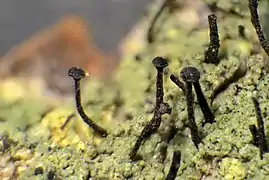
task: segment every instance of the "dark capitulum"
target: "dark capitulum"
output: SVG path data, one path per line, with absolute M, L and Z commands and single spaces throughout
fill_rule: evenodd
M 209 106 L 205 97 L 202 91 L 199 81 L 200 77 L 200 73 L 197 68 L 193 67 L 187 67 L 187 73 L 192 75 L 194 80 L 193 83 L 194 88 L 196 93 L 199 104 L 204 116 L 205 121 L 203 123 L 204 126 L 206 123 L 210 123 L 211 124 L 215 122 L 215 117 Z
M 260 151 L 260 156 L 262 160 L 263 158 L 263 154 L 267 152 L 268 152 L 268 145 L 265 136 L 264 122 L 263 119 L 260 107 L 260 105 L 257 99 L 253 97 L 252 99 L 255 109 L 257 120 L 257 127 L 255 127 L 256 131 L 256 138 L 255 140 L 256 142 L 257 140 Z M 251 133 L 255 133 L 255 131 L 253 128 L 251 132 Z
M 75 91 L 76 108 L 79 114 L 85 123 L 90 127 L 98 134 L 104 137 L 105 137 L 108 135 L 107 131 L 95 123 L 87 116 L 82 106 L 81 101 L 81 96 L 80 83 L 81 79 L 85 78 L 87 75 L 84 70 L 80 69 L 82 68 L 73 67 L 69 69 L 68 75 L 73 78 L 73 79 L 75 83 L 74 87 Z
M 161 105 L 163 102 L 163 98 L 164 94 L 163 89 L 163 72 L 164 68 L 168 66 L 168 60 L 161 57 L 155 57 L 152 61 L 152 62 L 155 67 L 157 71 L 156 82 L 156 109 L 159 109 Z
M 219 62 L 218 54 L 220 46 L 219 39 L 218 30 L 217 21 L 217 17 L 214 15 L 216 14 L 212 14 L 208 16 L 209 27 L 210 35 L 210 41 L 208 49 L 205 51 L 204 56 L 205 60 L 203 61 L 206 63 L 218 64 Z
M 168 173 L 165 179 L 166 180 L 174 180 L 176 177 L 178 170 L 180 166 L 181 158 L 181 152 L 179 151 L 174 151 L 172 161 L 169 172 Z
M 157 70 L 156 85 L 156 102 L 155 109 L 153 117 L 149 123 L 145 126 L 140 135 L 137 139 L 136 142 L 129 155 L 131 159 L 134 159 L 143 141 L 144 141 L 157 131 L 160 126 L 162 117 L 162 115 L 166 114 L 170 114 L 172 109 L 171 108 L 168 103 L 163 102 L 163 94 L 164 96 L 163 89 L 163 69 L 168 66 L 168 64 L 167 60 L 161 57 L 157 57 L 152 60 L 153 65 L 155 66 Z
M 192 92 L 192 83 L 198 81 L 199 79 L 199 74 L 195 74 L 198 72 L 194 71 L 193 72 L 193 67 L 185 67 L 181 72 L 181 78 L 184 80 L 185 84 L 185 93 L 187 105 L 188 121 L 188 126 L 190 129 L 192 140 L 196 148 L 198 149 L 198 145 L 202 142 L 200 135 L 199 137 L 198 129 L 197 125 L 195 121 L 193 105 L 194 98 Z

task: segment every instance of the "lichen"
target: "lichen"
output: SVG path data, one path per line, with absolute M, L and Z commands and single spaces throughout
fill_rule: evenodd
M 109 135 L 105 138 L 99 137 L 76 114 L 65 127 L 61 128 L 70 114 L 76 112 L 74 101 L 54 104 L 53 109 L 41 117 L 41 114 L 49 108 L 52 104 L 38 98 L 29 98 L 22 89 L 13 99 L 9 95 L 1 105 L 0 110 L 1 137 L 0 154 L 0 178 L 5 179 L 12 177 L 23 179 L 85 179 L 91 177 L 95 179 L 164 179 L 168 172 L 174 150 L 180 150 L 182 155 L 181 165 L 177 175 L 177 179 L 266 179 L 269 174 L 269 155 L 265 154 L 261 161 L 259 154 L 259 149 L 251 144 L 252 137 L 248 126 L 257 123 L 253 104 L 250 98 L 254 95 L 258 97 L 265 121 L 266 136 L 269 137 L 268 104 L 269 88 L 268 59 L 259 47 L 256 53 L 252 52 L 258 42 L 247 12 L 247 5 L 241 1 L 229 0 L 231 1 L 218 1 L 217 5 L 227 10 L 233 8 L 244 15 L 243 17 L 230 14 L 223 15 L 218 21 L 220 40 L 220 53 L 221 59 L 218 65 L 203 63 L 206 46 L 209 41 L 207 28 L 202 29 L 191 32 L 177 28 L 176 20 L 172 17 L 167 22 L 154 44 L 149 47 L 139 48 L 140 61 L 134 58 L 136 54 L 127 54 L 119 67 L 113 84 L 105 85 L 94 79 L 83 81 L 87 86 L 82 91 L 82 98 L 86 113 L 96 122 L 107 130 Z M 216 88 L 228 78 L 232 76 L 242 63 L 246 63 L 246 74 L 215 97 L 212 106 L 216 122 L 202 127 L 203 115 L 196 100 L 194 105 L 196 122 L 203 141 L 197 150 L 191 141 L 189 129 L 185 127 L 187 120 L 186 100 L 183 93 L 168 77 L 173 73 L 180 78 L 180 71 L 188 65 L 195 66 L 201 73 L 200 83 L 207 100 L 211 96 L 212 92 Z M 130 160 L 129 154 L 137 138 L 145 126 L 153 116 L 155 92 L 156 71 L 150 61 L 156 56 L 163 56 L 169 58 L 169 65 L 164 74 L 164 100 L 172 106 L 172 115 L 164 115 L 160 128 L 140 148 L 138 152 L 140 159 L 136 161 Z M 241 25 L 245 27 L 248 40 L 240 38 L 238 34 L 237 25 Z M 178 131 L 172 139 L 168 138 L 170 132 L 174 127 Z

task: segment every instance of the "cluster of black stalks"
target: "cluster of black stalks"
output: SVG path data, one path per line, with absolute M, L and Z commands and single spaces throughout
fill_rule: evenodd
M 195 121 L 194 110 L 193 103 L 194 105 L 194 99 L 193 88 L 194 88 L 198 102 L 204 117 L 203 126 L 208 123 L 211 124 L 215 122 L 215 117 L 203 93 L 199 82 L 200 76 L 200 72 L 194 67 L 189 66 L 182 69 L 180 75 L 184 83 L 180 81 L 178 77 L 173 74 L 170 77 L 171 81 L 182 90 L 186 98 L 187 113 L 188 115 L 187 127 L 190 129 L 191 137 L 193 143 L 198 150 L 199 144 L 203 143 L 202 138 L 199 134 L 197 125 Z M 137 139 L 130 153 L 129 152 L 130 159 L 134 160 L 140 147 L 152 134 L 156 133 L 160 126 L 163 114 L 171 114 L 172 108 L 163 99 L 164 95 L 163 88 L 163 74 L 164 70 L 168 65 L 167 59 L 160 57 L 156 57 L 151 61 L 157 70 L 156 83 L 156 102 L 153 116 L 150 122 L 146 125 Z M 69 70 L 68 74 L 73 78 L 75 85 L 75 91 L 76 107 L 79 114 L 86 124 L 87 124 L 98 134 L 104 137 L 108 136 L 108 132 L 97 124 L 87 116 L 81 104 L 80 80 L 87 76 L 86 72 L 79 68 L 74 67 Z M 268 145 L 266 141 L 263 118 L 258 100 L 253 96 L 253 102 L 257 119 L 257 126 L 253 125 L 248 126 L 253 137 L 252 144 L 258 147 L 260 151 L 260 156 L 262 160 L 264 153 L 268 152 Z M 220 45 L 218 31 L 217 20 L 216 15 L 212 14 L 208 16 L 210 35 L 210 42 L 208 48 L 204 54 L 204 62 L 215 64 L 219 61 L 218 54 Z M 249 0 L 249 7 L 251 15 L 251 21 L 256 30 L 260 42 L 266 53 L 269 55 L 269 46 L 266 40 L 260 24 L 257 10 L 258 6 L 257 0 Z M 174 150 L 170 171 L 166 177 L 167 180 L 175 179 L 178 170 L 180 166 L 181 156 L 181 152 L 178 150 Z M 243 28 L 239 25 L 240 34 L 242 34 Z

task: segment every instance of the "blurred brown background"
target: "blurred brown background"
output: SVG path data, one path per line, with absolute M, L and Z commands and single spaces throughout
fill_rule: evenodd
M 67 76 L 67 72 L 70 67 L 77 66 L 83 68 L 93 76 L 102 78 L 103 80 L 107 81 L 118 64 L 121 58 L 121 52 L 124 46 L 122 43 L 140 20 L 144 17 L 153 3 L 157 6 L 154 11 L 158 12 L 158 8 L 166 0 L 61 0 L 10 0 L 1 2 L 0 11 L 0 74 L 0 81 L 10 77 L 34 79 L 38 79 L 43 82 L 44 90 L 52 92 L 61 95 L 69 94 L 73 91 L 72 86 L 72 80 Z M 180 25 L 195 27 L 205 24 L 207 15 L 209 12 L 207 8 L 201 0 L 182 1 L 180 0 L 168 0 L 168 2 L 174 6 L 172 9 L 178 9 L 176 15 Z M 143 28 L 146 32 L 150 24 L 154 14 L 150 16 L 149 21 Z M 138 39 L 139 34 L 134 34 L 135 38 Z M 145 41 L 147 37 L 143 37 Z
M 119 60 L 119 44 L 124 37 L 129 33 L 132 28 L 142 17 L 150 1 L 144 0 L 49 0 L 10 0 L 1 2 L 0 11 L 0 53 L 1 57 L 0 64 L 0 77 L 4 78 L 12 76 L 31 78 L 39 78 L 45 81 L 46 86 L 51 90 L 60 94 L 70 93 L 72 82 L 67 75 L 68 69 L 73 66 L 80 66 L 94 75 L 105 77 L 114 69 Z

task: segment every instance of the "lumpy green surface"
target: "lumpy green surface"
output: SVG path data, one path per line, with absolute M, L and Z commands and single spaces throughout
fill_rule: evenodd
M 260 160 L 259 149 L 251 144 L 252 137 L 248 127 L 257 123 L 252 99 L 253 95 L 258 98 L 264 116 L 266 136 L 269 137 L 268 109 L 269 101 L 269 91 L 268 58 L 259 46 L 254 30 L 251 23 L 246 2 L 233 0 L 217 1 L 217 5 L 224 9 L 233 8 L 236 12 L 241 13 L 243 17 L 221 12 L 218 21 L 221 47 L 220 52 L 221 62 L 217 65 L 203 63 L 204 53 L 209 41 L 207 28 L 198 29 L 191 32 L 178 27 L 176 17 L 172 16 L 165 22 L 153 45 L 141 48 L 141 60 L 135 60 L 135 54 L 127 54 L 123 59 L 112 85 L 104 85 L 97 80 L 92 79 L 82 82 L 87 84 L 82 94 L 84 107 L 87 113 L 94 121 L 108 130 L 109 134 L 106 138 L 101 138 L 95 135 L 77 115 L 63 128 L 61 127 L 71 113 L 76 112 L 74 102 L 59 103 L 53 104 L 53 108 L 42 116 L 43 112 L 49 109 L 52 105 L 42 98 L 34 97 L 29 98 L 25 92 L 12 84 L 0 86 L 3 91 L 8 93 L 1 93 L 0 122 L 1 141 L 0 146 L 0 179 L 7 179 L 11 177 L 21 179 L 85 179 L 89 178 L 98 179 L 142 179 L 164 179 L 170 167 L 173 151 L 178 150 L 182 151 L 181 165 L 177 175 L 177 179 L 201 179 L 205 180 L 220 179 L 230 180 L 251 179 L 263 180 L 269 178 L 269 154 L 264 154 L 264 158 Z M 246 70 L 246 74 L 230 85 L 214 99 L 212 107 L 216 120 L 215 124 L 207 124 L 202 128 L 203 115 L 195 97 L 195 117 L 200 135 L 204 138 L 197 151 L 191 140 L 189 129 L 185 127 L 187 120 L 186 100 L 183 92 L 168 79 L 172 73 L 179 77 L 181 69 L 187 66 L 195 66 L 201 73 L 200 83 L 207 100 L 211 96 L 214 90 L 240 68 Z M 155 81 L 156 71 L 150 61 L 156 56 L 163 56 L 169 58 L 169 65 L 164 74 L 164 101 L 169 103 L 172 108 L 172 114 L 163 116 L 162 123 L 157 133 L 151 136 L 140 148 L 138 152 L 142 159 L 132 162 L 128 155 L 143 127 L 152 119 L 155 100 Z M 239 38 L 237 26 L 242 24 L 246 30 L 247 39 Z M 13 96 L 5 90 L 7 86 L 21 91 Z M 177 129 L 176 135 L 168 142 L 168 137 L 172 129 Z M 258 46 L 254 54 L 253 49 Z

